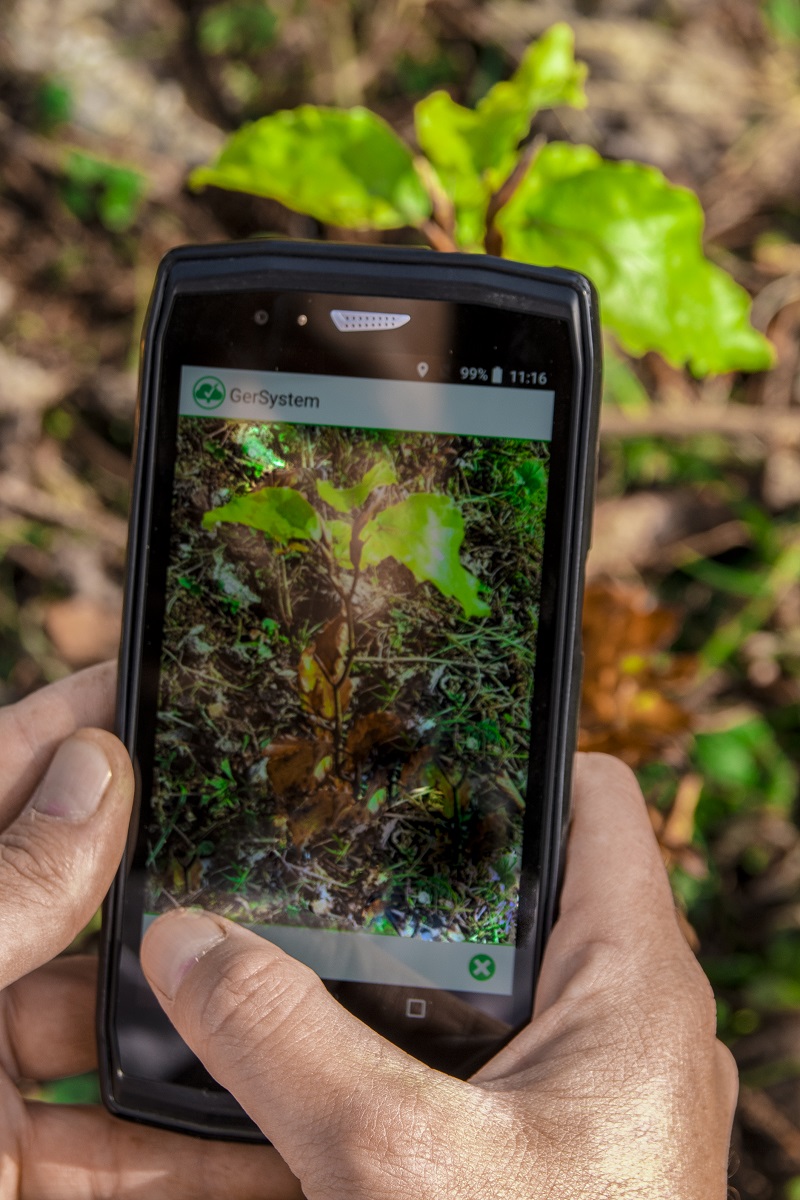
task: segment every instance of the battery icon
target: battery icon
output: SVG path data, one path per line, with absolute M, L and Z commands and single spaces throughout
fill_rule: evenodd
M 503 381 L 503 368 L 499 366 L 493 366 L 491 373 L 491 384 L 501 384 Z

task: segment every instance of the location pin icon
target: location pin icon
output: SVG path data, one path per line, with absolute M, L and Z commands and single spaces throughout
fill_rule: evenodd
M 428 372 L 428 366 L 427 362 L 422 361 L 417 364 L 417 370 L 420 378 L 424 378 Z

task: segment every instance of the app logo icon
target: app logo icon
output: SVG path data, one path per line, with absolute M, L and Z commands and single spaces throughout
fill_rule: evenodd
M 487 954 L 477 954 L 470 960 L 468 968 L 470 974 L 475 980 L 484 981 L 491 979 L 495 972 L 496 968 L 495 962 L 491 956 Z
M 417 371 L 420 377 L 420 378 L 424 378 L 428 373 L 429 367 L 428 362 L 422 361 L 417 364 Z
M 195 403 L 200 407 L 207 410 L 218 408 L 226 398 L 226 388 L 220 379 L 211 375 L 206 375 L 196 381 L 192 390 L 192 396 Z

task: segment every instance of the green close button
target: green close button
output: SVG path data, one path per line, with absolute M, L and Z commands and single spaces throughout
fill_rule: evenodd
M 478 981 L 485 981 L 491 979 L 495 972 L 496 966 L 492 957 L 487 954 L 477 954 L 470 960 L 468 969 L 471 976 Z

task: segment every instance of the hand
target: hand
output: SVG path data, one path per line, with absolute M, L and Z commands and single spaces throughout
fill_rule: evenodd
M 255 935 L 219 918 L 189 912 L 164 915 L 149 930 L 142 949 L 143 967 L 166 1013 L 212 1074 L 235 1095 L 297 1175 L 308 1200 L 600 1200 L 714 1200 L 725 1196 L 729 1136 L 737 1089 L 733 1056 L 716 1040 L 712 991 L 680 932 L 664 867 L 633 775 L 614 759 L 592 754 L 579 760 L 561 915 L 549 941 L 531 1024 L 468 1083 L 440 1075 L 388 1043 L 336 1004 L 313 973 Z
M 46 1080 L 91 1070 L 96 1064 L 94 1037 L 95 962 L 87 957 L 72 957 L 41 965 L 68 945 L 97 908 L 111 880 L 124 846 L 133 794 L 132 769 L 124 748 L 111 734 L 87 726 L 106 724 L 113 710 L 114 669 L 110 666 L 88 670 L 0 712 L 0 990 L 0 1114 L 0 1200 L 59 1200 L 197 1197 L 199 1179 L 203 1198 L 288 1197 L 296 1194 L 296 1183 L 273 1149 L 257 1147 L 214 1144 L 118 1121 L 101 1109 L 24 1103 L 14 1083 L 23 1078 Z

